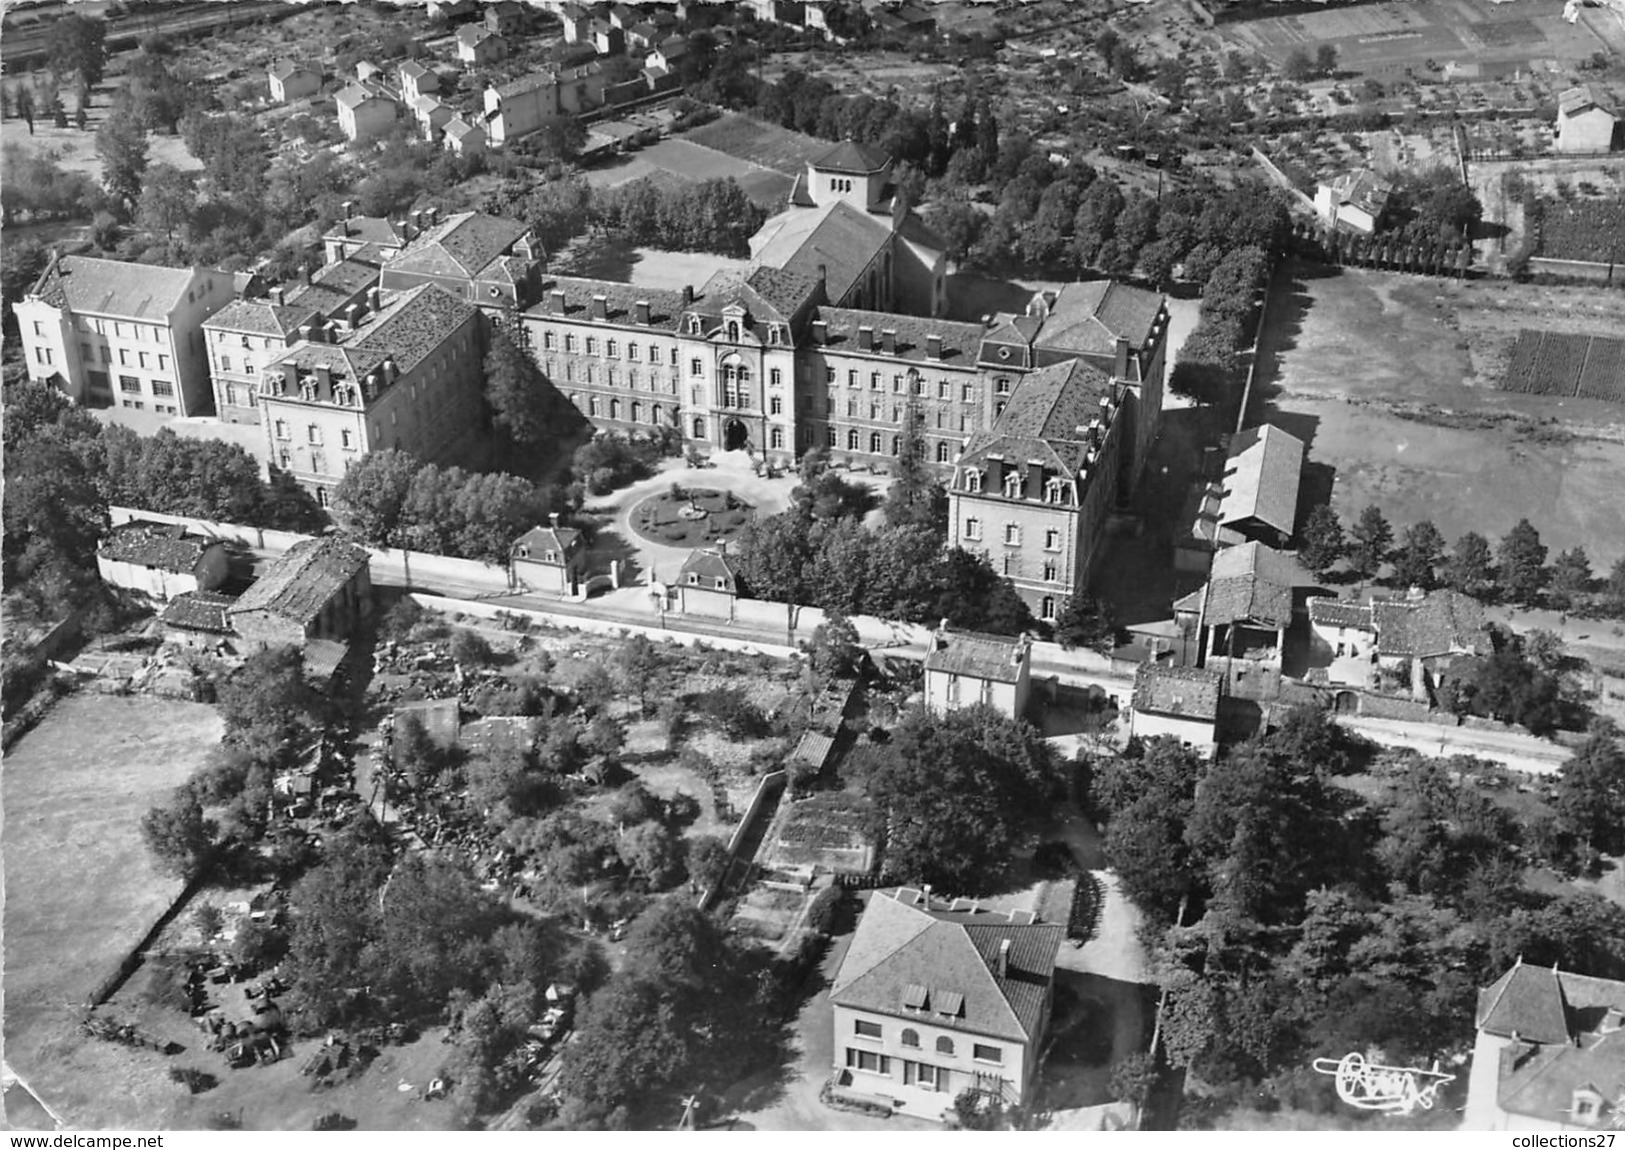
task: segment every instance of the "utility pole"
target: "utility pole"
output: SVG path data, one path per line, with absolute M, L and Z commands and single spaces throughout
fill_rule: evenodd
M 682 1098 L 683 1112 L 677 1127 L 679 1131 L 686 1130 L 691 1132 L 696 1129 L 693 1116 L 698 1104 L 698 1095 L 690 1095 Z

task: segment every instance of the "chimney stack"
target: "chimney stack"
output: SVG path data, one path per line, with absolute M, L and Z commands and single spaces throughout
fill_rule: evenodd
M 342 203 L 343 219 L 347 221 L 353 218 L 356 202 L 352 200 L 347 200 Z
M 298 389 L 298 372 L 297 365 L 291 362 L 283 362 L 282 367 L 282 382 L 281 395 L 293 395 Z
M 922 902 L 925 909 L 930 910 L 931 884 L 922 884 Z
M 602 294 L 594 294 L 592 301 L 592 310 L 591 315 L 594 320 L 607 320 L 607 297 Z
M 1126 379 L 1128 372 L 1129 342 L 1126 338 L 1120 336 L 1115 339 L 1115 357 L 1114 376 L 1119 379 Z
M 270 288 L 268 292 L 270 303 L 274 306 L 283 306 L 285 297 L 284 288 L 279 285 Z
M 363 306 L 359 303 L 353 303 L 348 306 L 346 312 L 348 329 L 353 332 L 359 325 L 359 320 L 364 311 Z
M 397 366 L 392 356 L 386 356 L 381 365 L 383 376 L 385 383 L 392 383 L 397 376 Z
M 308 265 L 302 265 L 299 269 L 299 273 L 302 283 L 307 286 L 312 283 L 312 274 Z
M 332 375 L 330 367 L 326 365 L 317 365 L 315 369 L 315 375 L 317 386 L 317 399 L 324 402 L 332 400 Z
M 927 336 L 927 349 L 929 357 L 934 360 L 940 360 L 942 357 L 942 339 L 939 335 L 933 334 Z
M 649 301 L 640 299 L 635 302 L 635 316 L 637 324 L 644 326 L 650 325 L 651 319 L 651 310 Z
M 858 332 L 860 350 L 867 351 L 872 350 L 873 342 L 873 331 L 871 327 L 865 325 L 859 327 Z
M 692 285 L 685 284 L 682 290 L 682 301 L 685 306 L 692 304 L 694 300 L 694 290 Z
M 897 351 L 896 331 L 893 329 L 884 329 L 882 332 L 882 340 L 883 350 L 888 354 L 895 355 Z
M 308 322 L 300 325 L 299 330 L 300 338 L 306 342 L 320 342 L 318 334 L 318 325 L 312 322 Z
M 565 293 L 561 290 L 554 289 L 550 294 L 551 302 L 550 309 L 553 313 L 561 315 L 566 314 L 567 308 Z
M 549 516 L 551 527 L 556 531 L 559 526 L 559 513 L 550 511 Z
M 822 285 L 827 284 L 827 265 L 823 263 L 819 263 L 816 268 L 816 277 L 818 282 Z
M 381 310 L 381 291 L 376 285 L 367 290 L 366 296 L 367 308 L 374 313 L 376 313 Z
M 1008 978 L 1009 962 L 1010 955 L 1012 948 L 1012 940 L 1008 938 L 1003 938 L 1000 943 L 998 959 L 998 977 L 1003 978 Z
M 811 327 L 812 343 L 819 345 L 828 344 L 828 326 L 827 321 L 820 319 L 812 321 Z
M 415 210 L 412 214 L 412 221 L 415 228 L 419 233 L 424 229 L 424 212 L 421 210 Z
M 377 371 L 372 371 L 367 374 L 364 380 L 364 388 L 365 398 L 369 401 L 376 399 L 379 383 L 379 375 Z

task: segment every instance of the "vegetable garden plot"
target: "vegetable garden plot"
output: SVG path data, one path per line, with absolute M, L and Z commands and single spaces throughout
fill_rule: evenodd
M 1625 339 L 1594 337 L 1591 342 L 1590 353 L 1580 377 L 1577 393 L 1579 397 L 1625 403 Z

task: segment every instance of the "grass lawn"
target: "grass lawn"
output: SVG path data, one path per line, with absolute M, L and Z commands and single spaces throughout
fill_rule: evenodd
M 716 178 L 735 178 L 752 200 L 770 209 L 778 207 L 787 195 L 793 179 L 783 173 L 695 141 L 690 136 L 663 140 L 628 156 L 588 170 L 585 176 L 594 187 L 616 187 L 641 179 L 651 179 L 660 187 L 669 189 Z
M 802 173 L 810 160 L 830 150 L 834 146 L 829 142 L 736 113 L 728 113 L 711 122 L 687 132 L 684 138 L 689 142 L 777 172 L 792 179 Z
M 635 532 L 642 537 L 668 546 L 696 548 L 735 538 L 753 518 L 753 509 L 723 491 L 701 488 L 686 488 L 687 497 L 678 499 L 670 491 L 647 498 L 635 507 L 630 521 Z
M 66 698 L 5 757 L 5 1017 L 6 1059 L 68 1121 L 87 1126 L 152 1126 L 167 1096 L 182 1089 L 154 1076 L 159 1056 L 135 1053 L 81 1036 L 74 1013 L 128 949 L 139 941 L 179 890 L 179 882 L 156 871 L 139 834 L 138 821 L 146 810 L 188 777 L 221 735 L 221 722 L 212 707 L 191 703 L 85 694 Z
M 1274 423 L 1306 441 L 1308 454 L 1300 513 L 1327 497 L 1347 523 L 1369 504 L 1379 506 L 1400 535 L 1406 525 L 1429 517 L 1451 542 L 1470 529 L 1496 540 L 1526 516 L 1553 552 L 1578 545 L 1603 570 L 1625 551 L 1625 508 L 1615 496 L 1625 463 L 1625 443 L 1620 442 L 1617 404 L 1519 395 L 1498 391 L 1501 358 L 1519 326 L 1590 329 L 1606 335 L 1625 320 L 1623 301 L 1598 290 L 1450 283 L 1399 274 L 1288 263 L 1274 299 L 1260 354 L 1260 387 L 1250 421 Z

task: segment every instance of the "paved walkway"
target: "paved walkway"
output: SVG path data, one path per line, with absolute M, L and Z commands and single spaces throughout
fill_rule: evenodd
M 1433 757 L 1469 755 L 1493 761 L 1515 770 L 1545 776 L 1556 775 L 1573 755 L 1570 750 L 1527 734 L 1378 719 L 1358 716 L 1340 715 L 1334 718 L 1339 724 L 1384 746 L 1413 749 Z

